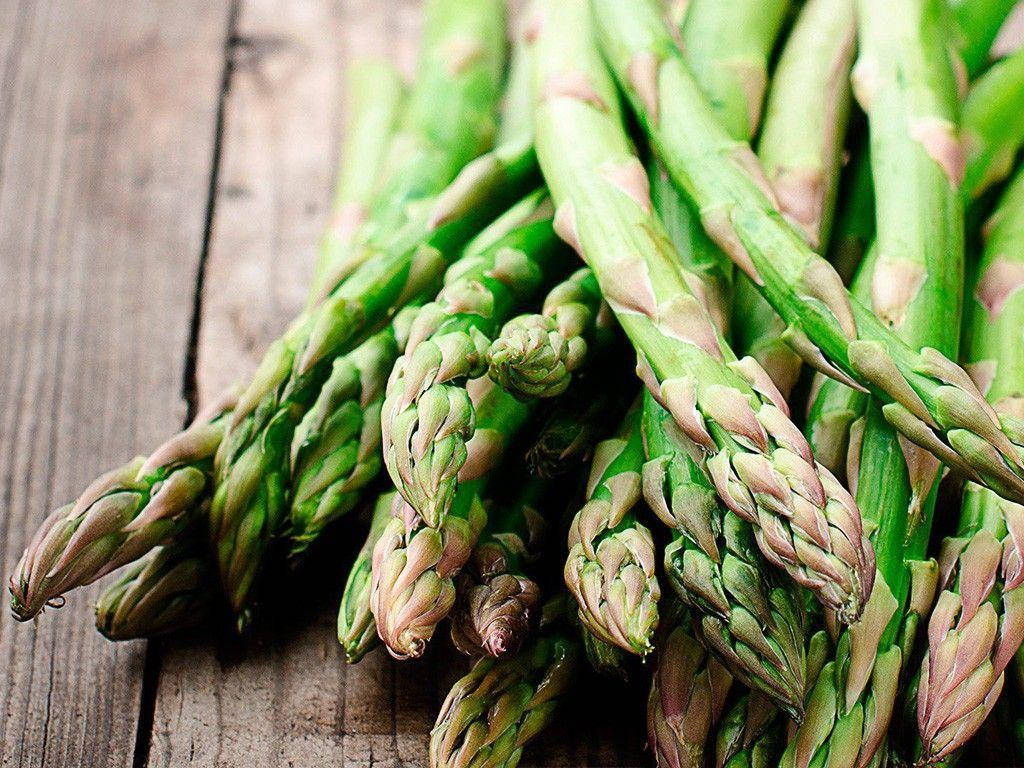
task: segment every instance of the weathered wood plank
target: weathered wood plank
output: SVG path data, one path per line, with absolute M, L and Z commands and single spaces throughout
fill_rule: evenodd
M 0 0 L 0 429 L 0 562 L 6 579 L 33 530 L 51 508 L 72 498 L 97 474 L 149 448 L 182 424 L 184 361 L 190 333 L 191 303 L 201 253 L 228 13 L 228 0 L 185 0 L 175 3 L 140 3 L 127 0 Z M 95 588 L 72 595 L 66 607 L 24 627 L 0 618 L 0 763 L 4 766 L 131 766 L 135 741 L 145 644 L 113 645 L 100 638 L 91 625 Z

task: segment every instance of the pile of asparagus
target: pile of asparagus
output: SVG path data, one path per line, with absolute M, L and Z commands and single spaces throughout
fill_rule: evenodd
M 432 766 L 513 766 L 588 666 L 601 676 L 649 676 L 648 741 L 659 767 L 953 765 L 999 701 L 1024 693 L 1024 336 L 1024 168 L 1014 169 L 1024 137 L 1024 50 L 993 61 L 988 52 L 1013 3 L 1002 0 L 688 0 L 536 0 L 519 18 L 511 47 L 500 0 L 428 0 L 421 64 L 411 87 L 380 61 L 351 65 L 350 116 L 334 205 L 305 310 L 269 349 L 255 376 L 154 451 L 104 476 L 42 523 L 10 581 L 14 617 L 25 622 L 73 590 L 125 566 L 96 604 L 97 629 L 113 640 L 160 635 L 230 614 L 241 631 L 257 620 L 268 581 L 322 548 L 367 536 L 350 569 L 339 609 L 338 637 L 351 664 L 381 643 L 399 660 L 420 657 L 445 620 L 455 647 L 478 660 L 447 696 L 429 742 Z M 1002 710 L 1005 733 L 1024 736 L 1017 712 Z

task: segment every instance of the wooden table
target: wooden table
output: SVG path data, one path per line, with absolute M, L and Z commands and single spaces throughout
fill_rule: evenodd
M 411 71 L 420 21 L 416 0 L 0 0 L 0 560 L 7 577 L 32 532 L 50 509 L 73 498 L 93 476 L 152 448 L 228 382 L 244 376 L 301 303 L 330 192 L 343 112 L 340 75 L 344 59 L 360 53 L 388 53 Z M 93 630 L 91 605 L 100 588 L 84 589 L 31 625 L 18 625 L 5 614 L 0 622 L 0 765 L 26 767 L 181 766 L 426 766 L 425 738 L 446 689 L 465 663 L 439 648 L 422 661 L 399 666 L 380 652 L 347 669 L 334 638 L 334 610 L 344 571 L 336 560 L 317 569 L 322 588 L 294 595 L 244 646 L 209 630 L 160 642 L 112 645 Z M 605 702 L 585 683 L 553 733 L 529 751 L 524 766 L 643 766 L 643 691 L 609 689 Z

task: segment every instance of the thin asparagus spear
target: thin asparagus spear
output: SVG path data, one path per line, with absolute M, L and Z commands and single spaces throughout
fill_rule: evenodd
M 812 0 L 804 5 L 784 46 L 772 80 L 758 153 L 782 214 L 813 249 L 823 253 L 830 233 L 845 133 L 851 108 L 849 78 L 855 50 L 854 0 Z M 737 280 L 734 326 L 734 344 L 740 355 L 749 354 L 761 363 L 786 398 L 798 379 L 802 360 L 784 340 L 785 323 L 744 275 Z
M 451 617 L 451 636 L 456 648 L 468 655 L 484 654 L 499 658 L 518 651 L 529 633 L 541 595 L 540 587 L 529 574 L 528 564 L 539 557 L 546 526 L 541 510 L 549 483 L 534 477 L 526 481 L 514 502 L 498 510 L 489 510 L 487 524 L 465 568 L 459 574 L 457 581 L 457 602 Z
M 859 93 L 869 118 L 878 235 L 873 255 L 864 264 L 855 282 L 855 293 L 867 294 L 877 315 L 912 348 L 931 347 L 953 360 L 957 356 L 963 272 L 963 232 L 957 191 L 921 142 L 920 129 L 930 121 L 952 126 L 957 120 L 955 83 L 943 56 L 947 48 L 940 8 L 929 0 L 915 0 L 896 21 L 886 3 L 860 0 L 858 20 L 862 55 L 857 65 L 861 78 L 870 78 L 870 99 Z M 886 751 L 885 737 L 901 677 L 921 615 L 928 610 L 938 571 L 934 562 L 925 559 L 942 467 L 935 457 L 902 439 L 886 421 L 878 402 L 869 403 L 865 418 L 852 428 L 850 476 L 875 547 L 879 573 L 863 619 L 840 638 L 835 660 L 827 665 L 811 695 L 807 717 L 788 748 L 784 765 L 803 766 L 841 760 L 861 766 L 882 758 Z
M 657 516 L 673 531 L 673 541 L 664 549 L 665 576 L 677 595 L 694 609 L 693 631 L 744 684 L 764 692 L 797 719 L 802 718 L 804 699 L 815 678 L 808 671 L 809 659 L 821 656 L 829 644 L 824 632 L 815 632 L 798 594 L 768 564 L 758 550 L 752 525 L 721 505 L 711 485 L 691 458 L 697 447 L 686 448 L 686 437 L 680 434 L 671 416 L 647 394 L 644 401 L 643 436 L 649 459 L 643 470 L 644 495 Z
M 590 269 L 582 268 L 549 292 L 540 313 L 520 315 L 507 322 L 492 343 L 487 353 L 488 372 L 493 380 L 517 396 L 547 398 L 563 394 L 572 380 L 572 375 L 584 362 L 594 347 L 609 344 L 613 335 L 610 312 L 601 297 L 597 281 Z
M 653 672 L 647 707 L 648 745 L 653 752 L 658 768 L 702 768 L 706 765 L 710 733 L 721 717 L 732 682 L 731 675 L 694 636 L 689 625 L 689 616 L 684 609 L 671 616 L 673 626 L 658 644 L 657 664 Z
M 291 561 L 298 561 L 327 526 L 351 510 L 359 501 L 362 489 L 379 475 L 383 467 L 381 452 L 381 411 L 387 378 L 408 337 L 418 309 L 408 306 L 397 314 L 393 322 L 349 353 L 335 359 L 330 376 L 293 434 L 289 464 L 292 476 L 289 498 L 290 512 L 286 533 Z
M 457 768 L 470 765 L 482 768 L 514 768 L 519 763 L 524 747 L 552 722 L 561 699 L 570 690 L 579 667 L 577 642 L 554 628 L 537 639 L 526 649 L 511 657 L 496 659 L 485 657 L 476 663 L 468 674 L 455 683 L 445 699 L 431 733 L 429 751 L 431 768 Z
M 12 615 L 20 621 L 30 620 L 46 607 L 61 607 L 65 592 L 89 584 L 149 552 L 152 548 L 175 538 L 204 515 L 212 481 L 213 459 L 231 413 L 235 392 L 231 392 L 199 414 L 191 426 L 174 436 L 146 457 L 140 457 L 94 481 L 75 502 L 55 511 L 43 522 L 22 556 L 10 581 Z
M 396 126 L 405 93 L 401 76 L 392 63 L 377 58 L 357 58 L 348 65 L 345 82 L 347 116 L 329 223 L 320 240 L 317 262 L 310 288 L 309 303 L 314 305 L 324 298 L 330 287 L 339 284 L 353 269 L 357 260 L 353 258 L 357 233 L 369 215 L 372 202 L 381 185 L 380 173 L 385 163 L 385 156 Z
M 660 589 L 656 575 L 655 548 L 650 531 L 637 520 L 632 508 L 641 500 L 641 471 L 644 459 L 639 407 L 633 406 L 616 437 L 602 442 L 595 449 L 588 484 L 587 501 L 571 522 L 568 540 L 569 551 L 564 570 L 565 582 L 578 604 L 580 621 L 599 638 L 642 657 L 653 651 L 653 635 L 657 626 Z
M 972 482 L 965 489 L 957 534 L 943 542 L 940 558 L 943 588 L 928 625 L 928 654 L 922 665 L 918 697 L 918 726 L 923 748 L 920 762 L 926 764 L 941 760 L 963 746 L 972 737 L 993 708 L 1003 686 L 1004 674 L 1024 636 L 1024 507 L 1006 501 Z M 1020 336 L 1024 321 L 1024 227 L 1024 172 L 1018 172 L 987 228 L 987 239 L 974 290 L 968 303 L 965 358 L 968 368 L 997 412 L 1024 415 L 1024 345 Z
M 1016 0 L 950 0 L 958 35 L 959 50 L 967 74 L 973 77 L 988 63 L 990 50 L 1006 18 L 1016 4 Z
M 755 692 L 749 692 L 738 698 L 722 717 L 715 737 L 715 768 L 776 768 L 786 742 L 786 720 L 769 699 Z
M 217 457 L 218 485 L 210 514 L 210 534 L 216 550 L 222 586 L 242 624 L 246 623 L 250 589 L 260 571 L 264 553 L 283 522 L 288 448 L 295 428 L 330 373 L 332 360 L 412 298 L 434 293 L 446 261 L 452 260 L 463 242 L 520 191 L 525 180 L 533 174 L 534 160 L 527 144 L 501 148 L 472 162 L 443 193 L 430 197 L 482 148 L 493 133 L 491 112 L 497 97 L 503 46 L 503 12 L 497 0 L 432 0 L 427 9 L 426 40 L 419 84 L 412 93 L 403 125 L 421 125 L 428 140 L 408 156 L 405 171 L 397 174 L 407 186 L 407 195 L 384 195 L 408 214 L 408 222 L 342 283 L 314 311 L 300 316 L 283 338 L 273 344 L 240 402 Z
M 808 446 L 786 415 L 786 406 L 761 367 L 749 358 L 738 362 L 687 285 L 687 278 L 660 222 L 651 209 L 646 175 L 627 138 L 619 114 L 615 88 L 596 48 L 588 9 L 582 0 L 556 3 L 541 3 L 533 15 L 535 66 L 537 154 L 556 205 L 556 229 L 581 252 L 598 278 L 602 292 L 637 351 L 639 375 L 674 418 L 684 433 L 701 448 L 700 458 L 723 500 L 737 515 L 760 527 L 767 558 L 813 588 L 820 599 L 849 621 L 858 615 L 874 572 L 854 501 L 826 470 L 815 465 Z
M 101 595 L 95 607 L 97 629 L 110 640 L 118 641 L 163 635 L 197 625 L 207 619 L 215 603 L 215 582 L 211 568 L 199 542 L 190 538 L 180 542 L 157 547 L 133 563 Z
M 544 191 L 534 192 L 479 236 L 489 243 L 494 229 L 505 232 L 483 250 L 471 243 L 468 258 L 460 259 L 447 276 L 447 284 L 436 300 L 423 307 L 416 317 L 405 352 L 398 360 L 388 382 L 382 417 L 383 448 L 387 469 L 398 490 L 428 526 L 439 526 L 456 492 L 459 473 L 467 458 L 467 446 L 474 436 L 474 418 L 465 383 L 486 373 L 488 346 L 505 320 L 565 271 L 571 255 L 553 232 L 551 202 Z
M 337 631 L 339 642 L 345 650 L 347 663 L 353 664 L 359 661 L 380 642 L 370 607 L 372 553 L 386 526 L 399 508 L 400 498 L 396 492 L 390 491 L 380 495 L 375 503 L 368 534 L 349 571 L 340 603 L 337 624 Z
M 809 365 L 853 385 L 867 388 L 885 403 L 884 417 L 909 439 L 1009 500 L 1024 501 L 1024 420 L 997 416 L 961 368 L 930 346 L 917 351 L 898 338 L 871 310 L 849 296 L 832 266 L 815 254 L 779 215 L 769 189 L 748 146 L 729 137 L 718 124 L 661 21 L 656 4 L 648 0 L 595 0 L 595 14 L 606 55 L 670 176 L 698 203 L 706 229 L 755 283 L 788 325 L 786 336 Z M 915 125 L 920 154 L 930 157 L 941 182 L 932 185 L 928 217 L 945 225 L 954 242 L 960 215 L 955 190 L 961 178 L 963 155 L 952 124 L 936 117 Z M 952 69 L 944 46 L 928 66 L 954 90 Z M 861 71 L 864 101 L 868 100 L 874 81 L 870 68 Z M 936 1 L 926 7 L 923 21 L 930 22 L 942 15 Z M 915 20 L 919 13 L 910 9 L 893 16 Z M 635 304 L 640 294 L 632 290 L 630 301 Z
M 417 511 L 405 502 L 387 525 L 373 552 L 371 606 L 379 634 L 393 656 L 402 660 L 422 655 L 439 622 L 450 612 L 455 600 L 454 578 L 467 561 L 487 520 L 487 513 L 480 499 L 490 471 L 499 463 L 508 444 L 530 415 L 531 406 L 516 399 L 483 377 L 474 381 L 469 389 L 476 412 L 476 435 L 467 445 L 467 459 L 463 468 L 460 486 L 448 512 L 438 527 L 427 525 Z

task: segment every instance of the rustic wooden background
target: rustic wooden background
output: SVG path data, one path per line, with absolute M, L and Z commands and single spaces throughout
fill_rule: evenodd
M 247 372 L 301 303 L 329 197 L 344 109 L 341 91 L 343 62 L 357 53 L 385 53 L 412 70 L 420 21 L 418 0 L 0 0 L 0 562 L 6 579 L 33 529 L 54 506 L 71 499 L 97 474 L 152 448 L 210 396 Z M 91 605 L 99 586 L 73 594 L 65 607 L 25 626 L 0 617 L 0 766 L 129 767 L 426 766 L 426 736 L 445 692 L 466 662 L 438 649 L 421 662 L 398 666 L 379 650 L 354 668 L 346 668 L 334 637 L 335 604 L 345 574 L 337 559 L 314 568 L 318 589 L 289 589 L 266 627 L 244 646 L 213 630 L 158 642 L 110 644 L 93 630 Z M 643 754 L 643 692 L 609 689 L 603 704 L 585 681 L 554 731 L 528 752 L 524 766 L 641 766 L 649 761 Z

